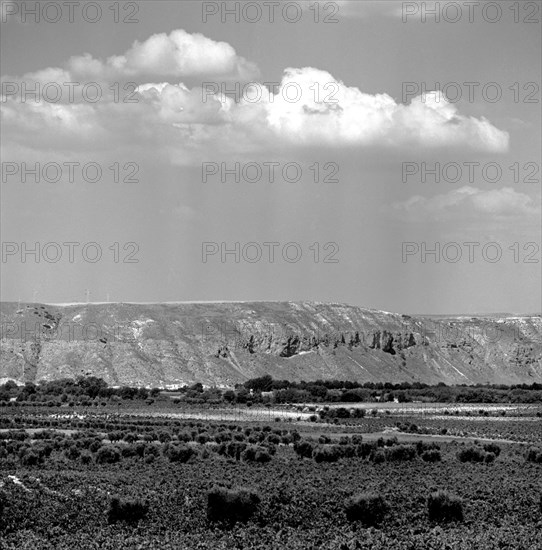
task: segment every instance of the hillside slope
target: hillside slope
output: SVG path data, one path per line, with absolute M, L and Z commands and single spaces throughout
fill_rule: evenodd
M 369 382 L 482 383 L 525 383 L 542 382 L 542 316 L 429 318 L 408 316 L 340 304 L 283 302 L 130 304 L 125 303 L 48 305 L 0 303 L 0 377 L 23 381 L 49 380 L 89 373 L 103 378 L 111 385 L 167 386 L 200 382 L 207 385 L 231 385 L 269 372 L 274 378 L 291 380 L 346 379 Z

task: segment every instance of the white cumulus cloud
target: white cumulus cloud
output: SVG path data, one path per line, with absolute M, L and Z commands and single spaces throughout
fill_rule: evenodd
M 479 220 L 484 218 L 499 221 L 528 220 L 535 221 L 540 219 L 541 213 L 540 200 L 523 193 L 517 191 L 510 187 L 503 187 L 499 189 L 485 190 L 469 186 L 464 186 L 444 194 L 439 194 L 432 197 L 414 196 L 405 201 L 394 203 L 388 210 L 401 219 L 420 222 L 435 221 L 445 221 L 455 219 L 464 219 Z

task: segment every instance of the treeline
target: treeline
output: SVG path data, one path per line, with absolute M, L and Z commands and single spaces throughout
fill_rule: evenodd
M 46 403 L 50 405 L 75 404 L 88 404 L 97 402 L 135 400 L 144 401 L 150 404 L 157 400 L 170 398 L 178 402 L 215 405 L 225 404 L 290 403 L 320 403 L 331 402 L 354 403 L 366 402 L 371 403 L 384 402 L 471 403 L 542 403 L 542 384 L 537 383 L 516 385 L 455 385 L 451 386 L 441 383 L 435 386 L 416 382 L 399 384 L 326 380 L 292 382 L 287 380 L 275 380 L 268 374 L 237 385 L 233 389 L 207 388 L 200 383 L 180 387 L 174 390 L 149 389 L 144 387 L 111 387 L 101 378 L 90 376 L 35 383 L 28 382 L 21 387 L 11 380 L 0 386 L 0 406 L 12 402 Z
M 275 380 L 269 374 L 245 382 L 242 387 L 254 393 L 266 395 L 272 391 L 272 398 L 278 403 L 311 401 L 322 402 L 367 402 L 388 401 L 409 402 L 415 401 L 457 403 L 542 403 L 542 383 L 513 385 L 456 385 L 448 386 L 443 383 L 432 385 L 417 382 L 411 383 L 403 382 L 398 384 L 331 380 L 325 380 L 293 382 L 285 380 Z
M 109 386 L 103 379 L 92 376 L 81 376 L 74 380 L 69 378 L 37 383 L 28 382 L 21 386 L 10 380 L 0 386 L 0 403 L 14 401 L 21 402 L 81 404 L 86 404 L 90 401 L 115 399 L 120 400 L 130 399 L 147 400 L 156 398 L 160 393 L 160 388 L 149 389 L 142 387 L 138 388 L 126 386 L 115 388 Z

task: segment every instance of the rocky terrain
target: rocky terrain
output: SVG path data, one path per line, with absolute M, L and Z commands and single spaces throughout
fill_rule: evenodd
M 542 382 L 542 315 L 521 316 L 445 317 L 410 316 L 339 304 L 303 302 L 173 303 L 142 304 L 120 303 L 49 305 L 0 303 L 0 379 L 11 379 L 21 382 L 54 379 L 89 374 L 101 377 L 112 385 L 136 385 L 170 387 L 198 382 L 208 385 L 226 386 L 268 373 L 277 379 L 301 380 L 336 379 L 366 382 L 413 382 L 458 384 L 495 383 L 505 384 Z

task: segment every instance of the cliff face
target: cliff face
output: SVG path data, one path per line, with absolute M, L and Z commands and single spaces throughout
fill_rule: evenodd
M 229 385 L 268 373 L 275 378 L 292 380 L 339 379 L 365 382 L 486 383 L 525 383 L 542 382 L 542 316 L 458 317 L 442 318 L 414 317 L 338 304 L 278 302 L 256 303 L 101 304 L 48 305 L 0 303 L 0 377 L 23 381 L 49 380 L 89 373 L 103 378 L 111 385 L 167 386 L 200 382 L 207 385 Z

